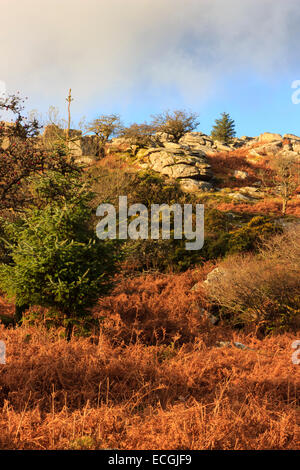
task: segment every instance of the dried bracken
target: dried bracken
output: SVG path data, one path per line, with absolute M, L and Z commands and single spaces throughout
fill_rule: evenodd
M 6 343 L 7 363 L 0 366 L 0 423 L 1 427 L 0 448 L 5 449 L 267 449 L 299 449 L 299 365 L 293 364 L 291 344 L 297 339 L 295 334 L 287 333 L 258 340 L 254 335 L 230 330 L 222 326 L 212 326 L 204 319 L 196 324 L 187 315 L 193 302 L 202 303 L 202 292 L 189 293 L 193 278 L 191 274 L 162 276 L 155 280 L 153 276 L 142 276 L 136 280 L 129 280 L 125 294 L 115 292 L 106 307 L 110 304 L 119 316 L 119 323 L 104 326 L 99 338 L 73 338 L 69 343 L 62 337 L 63 329 L 47 330 L 42 326 L 25 326 L 14 329 L 0 327 L 0 338 Z M 159 334 L 156 339 L 150 334 L 162 320 L 170 340 Z M 245 344 L 251 349 L 242 350 L 233 346 L 235 341 Z M 185 335 L 186 343 L 182 343 L 180 333 L 175 334 L 176 329 Z M 132 339 L 129 338 L 129 325 L 132 321 Z M 229 341 L 233 347 L 219 347 Z M 142 318 L 145 325 L 145 332 L 139 324 Z M 119 299 L 122 295 L 125 303 L 122 307 Z M 201 280 L 203 272 L 193 277 Z M 103 312 L 104 303 L 97 311 Z M 126 329 L 126 308 L 128 316 Z

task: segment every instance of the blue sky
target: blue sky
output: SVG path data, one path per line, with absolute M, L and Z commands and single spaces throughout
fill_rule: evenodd
M 126 124 L 148 120 L 150 116 L 166 109 L 187 109 L 198 113 L 200 122 L 199 130 L 209 134 L 214 121 L 225 110 L 235 119 L 237 135 L 257 135 L 265 131 L 300 134 L 300 105 L 292 104 L 292 82 L 300 79 L 299 61 L 300 25 L 299 0 L 112 0 L 5 0 L 1 0 L 2 16 L 5 20 L 0 31 L 0 52 L 1 56 L 0 81 L 4 81 L 9 92 L 19 91 L 29 97 L 27 109 L 36 109 L 45 116 L 50 105 L 58 107 L 63 117 L 66 113 L 65 98 L 70 86 L 73 92 L 72 113 L 75 125 L 84 115 L 89 120 L 106 113 L 119 113 Z

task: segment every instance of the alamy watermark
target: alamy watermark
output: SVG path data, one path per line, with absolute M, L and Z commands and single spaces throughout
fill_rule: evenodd
M 294 80 L 291 85 L 291 88 L 295 90 L 292 95 L 291 99 L 293 104 L 297 105 L 300 104 L 300 80 Z
M 296 350 L 295 351 L 292 355 L 292 363 L 295 364 L 299 365 L 300 363 L 300 340 L 297 340 L 292 343 L 292 348 Z
M 185 245 L 186 250 L 200 250 L 204 244 L 204 204 L 195 204 L 195 215 L 193 212 L 193 204 L 175 204 L 171 205 L 165 204 L 151 204 L 150 213 L 145 205 L 139 203 L 128 206 L 127 200 L 127 196 L 119 196 L 119 206 L 117 212 L 113 205 L 108 203 L 99 205 L 96 212 L 97 216 L 102 218 L 96 227 L 96 233 L 98 238 L 102 240 L 107 239 L 120 239 L 125 240 L 129 238 L 133 240 L 144 239 L 150 239 L 155 240 L 162 239 L 167 240 L 174 238 L 175 240 L 184 239 L 188 240 Z M 171 214 L 174 222 L 171 224 Z M 171 225 L 174 227 L 171 232 Z
M 3 99 L 4 101 L 6 97 L 6 83 L 4 81 L 0 80 L 0 103 Z
M 0 364 L 6 364 L 6 347 L 4 341 L 0 341 Z

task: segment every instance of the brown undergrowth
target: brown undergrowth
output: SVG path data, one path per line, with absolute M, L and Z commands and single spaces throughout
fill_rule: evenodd
M 242 214 L 244 213 L 256 215 L 260 215 L 262 214 L 270 216 L 282 216 L 282 201 L 278 198 L 266 198 L 262 200 L 251 204 L 247 203 L 232 202 L 228 203 L 221 203 L 217 205 L 217 209 L 221 211 L 228 212 L 235 211 L 233 212 Z M 300 197 L 295 197 L 288 202 L 286 213 L 289 216 L 300 217 Z
M 199 315 L 200 307 L 206 307 L 201 289 L 190 292 L 191 286 L 205 275 L 203 270 L 176 275 L 148 275 L 122 281 L 109 298 L 100 302 L 94 311 L 101 317 L 106 310 L 107 321 L 102 324 L 101 336 L 85 338 L 74 336 L 69 343 L 63 338 L 61 329 L 46 330 L 42 325 L 11 328 L 0 327 L 0 339 L 6 342 L 7 363 L 0 366 L 0 449 L 285 449 L 299 449 L 300 402 L 299 397 L 299 365 L 292 363 L 292 342 L 298 338 L 291 332 L 258 340 L 252 333 L 230 329 L 222 325 L 214 326 Z M 238 349 L 233 342 L 243 343 L 252 349 Z M 231 343 L 219 348 L 222 341 Z

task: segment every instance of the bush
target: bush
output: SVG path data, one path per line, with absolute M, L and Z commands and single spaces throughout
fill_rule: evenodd
M 263 216 L 253 217 L 249 222 L 237 227 L 229 218 L 227 214 L 215 209 L 209 209 L 205 214 L 205 243 L 202 251 L 202 255 L 205 260 L 214 259 L 226 256 L 230 254 L 246 252 L 258 249 L 259 245 L 261 241 L 276 233 L 280 232 L 281 228 L 277 225 L 270 218 Z
M 300 232 L 298 228 L 265 242 L 258 255 L 252 255 L 232 257 L 221 265 L 224 270 L 222 275 L 216 280 L 211 280 L 207 285 L 207 292 L 209 297 L 219 308 L 220 314 L 235 324 L 253 324 L 262 331 L 267 332 L 272 330 L 300 326 L 300 244 L 299 240 Z
M 171 240 L 141 240 L 128 240 L 125 244 L 125 251 L 127 259 L 126 266 L 130 269 L 141 271 L 157 270 L 162 272 L 171 271 L 182 271 L 189 268 L 202 259 L 201 252 L 185 251 L 185 240 L 173 240 L 172 217 L 171 214 Z M 152 204 L 167 204 L 171 205 L 175 203 L 183 204 L 191 202 L 191 198 L 182 191 L 178 181 L 166 182 L 164 178 L 151 171 L 142 171 L 129 179 L 127 186 L 125 185 L 124 190 L 128 197 L 128 204 L 139 203 L 143 204 L 150 210 Z
M 128 140 L 132 149 L 132 150 L 135 155 L 136 148 L 140 147 L 144 147 L 151 146 L 155 129 L 152 125 L 145 123 L 141 124 L 133 123 L 128 127 L 123 129 L 121 136 Z
M 45 172 L 51 170 L 56 171 L 57 174 L 65 174 L 76 171 L 79 175 L 81 171 L 71 158 L 64 142 L 60 142 L 50 150 L 43 143 L 39 135 L 41 126 L 36 119 L 26 119 L 23 114 L 24 108 L 22 99 L 17 95 L 12 95 L 0 102 L 0 177 L 1 181 L 0 190 L 0 210 L 2 211 L 7 209 L 17 211 L 22 207 L 28 207 L 29 198 L 27 192 L 27 183 L 29 178 L 34 175 L 40 175 Z M 1 111 L 12 113 L 13 118 L 11 123 L 7 123 L 1 122 Z
M 262 216 L 258 216 L 251 219 L 250 222 L 243 227 L 234 232 L 230 234 L 230 236 L 228 240 L 227 253 L 231 254 L 236 253 L 240 253 L 246 251 L 254 250 L 258 247 L 260 242 L 264 239 L 281 231 L 281 228 L 268 218 Z
M 95 135 L 94 144 L 98 146 L 97 152 L 97 156 L 105 157 L 105 145 L 108 141 L 110 137 L 119 135 L 123 128 L 121 121 L 120 116 L 116 114 L 112 114 L 110 115 L 102 115 L 95 119 L 86 126 L 86 131 Z

